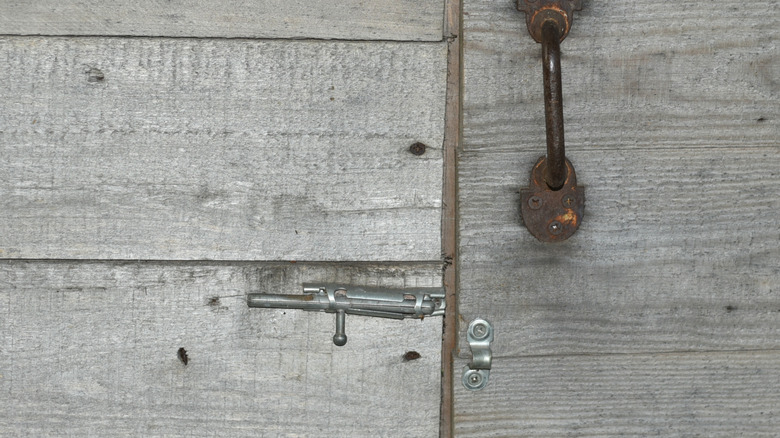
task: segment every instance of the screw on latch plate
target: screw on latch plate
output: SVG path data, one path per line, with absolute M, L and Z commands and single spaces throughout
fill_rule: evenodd
M 483 319 L 476 319 L 470 323 L 467 333 L 467 340 L 472 352 L 472 359 L 470 363 L 463 368 L 462 384 L 468 389 L 474 391 L 483 389 L 488 383 L 492 361 L 492 354 L 490 346 L 493 340 L 493 329 L 491 324 L 487 321 Z
M 574 10 L 580 10 L 582 5 L 580 0 L 517 0 L 517 8 L 525 12 L 528 30 L 534 40 L 542 44 L 542 51 L 547 151 L 547 155 L 540 158 L 532 170 L 529 188 L 521 190 L 521 212 L 524 223 L 532 235 L 541 241 L 548 242 L 557 242 L 565 240 L 575 233 L 581 222 L 584 211 L 585 196 L 583 186 L 578 186 L 574 167 L 565 155 L 563 104 L 560 53 L 560 43 L 568 34 L 572 23 Z

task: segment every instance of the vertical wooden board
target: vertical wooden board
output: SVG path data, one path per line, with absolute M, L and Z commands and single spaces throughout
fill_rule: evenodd
M 773 293 L 779 287 L 780 223 L 773 212 L 780 209 L 778 142 L 778 53 L 764 36 L 777 34 L 778 4 L 757 4 L 762 13 L 750 8 L 730 9 L 736 2 L 717 2 L 704 11 L 686 2 L 671 4 L 653 1 L 616 5 L 592 1 L 576 16 L 573 31 L 563 44 L 567 151 L 578 171 L 578 181 L 587 187 L 585 220 L 577 236 L 560 245 L 543 245 L 530 236 L 520 219 L 517 190 L 526 185 L 533 162 L 544 153 L 544 130 L 539 47 L 527 34 L 524 18 L 510 3 L 472 1 L 464 4 L 464 139 L 459 158 L 460 264 L 460 311 L 468 321 L 478 316 L 494 319 L 512 340 L 498 345 L 497 355 L 662 351 L 672 349 L 765 348 L 776 346 L 779 303 Z M 648 62 L 631 62 L 636 69 L 626 73 L 617 67 L 646 54 Z M 688 16 L 698 27 L 668 25 Z M 744 32 L 735 24 L 752 20 L 757 24 Z M 708 50 L 716 33 L 719 51 Z
M 480 392 L 469 392 L 458 381 L 456 387 L 456 437 L 508 437 L 531 436 L 570 437 L 648 437 L 775 437 L 780 429 L 780 394 L 776 385 L 780 378 L 780 354 L 776 351 L 716 353 L 505 358 L 495 361 L 488 386 Z
M 305 2 L 282 0 L 251 1 L 225 0 L 218 2 L 198 0 L 137 0 L 131 3 L 118 0 L 103 0 L 99 2 L 85 2 L 73 0 L 49 0 L 34 2 L 23 0 L 4 0 L 0 17 L 0 30 L 3 34 L 38 35 L 155 36 L 245 38 L 303 38 L 375 40 L 440 41 L 443 34 L 443 2 L 439 0 L 375 0 L 368 2 L 357 0 L 318 0 Z
M 244 300 L 247 292 L 299 293 L 302 281 L 326 281 L 393 287 L 440 287 L 441 265 L 360 266 L 287 264 L 140 263 L 40 262 L 4 261 L 0 267 L 0 436 L 110 436 L 114 435 L 181 436 L 434 436 L 438 431 L 441 318 L 399 321 L 348 316 L 349 343 L 344 347 L 332 346 L 333 315 L 300 311 L 248 309 Z M 420 359 L 405 362 L 402 357 L 410 350 L 420 353 Z M 179 348 L 185 348 L 188 359 L 186 366 L 177 355 Z
M 211 40 L 35 38 L 0 38 L 0 156 L 0 258 L 294 260 L 332 260 L 391 261 L 440 259 L 442 154 L 446 77 L 446 43 L 371 43 Z M 429 146 L 423 156 L 411 155 L 408 147 L 417 140 Z
M 462 147 L 459 154 L 459 270 L 460 352 L 455 369 L 469 362 L 464 328 L 476 316 L 490 320 L 495 326 L 494 361 L 490 385 L 482 393 L 470 393 L 455 381 L 455 429 L 458 436 L 771 436 L 779 429 L 774 419 L 778 407 L 776 357 L 780 309 L 776 292 L 780 286 L 780 223 L 775 212 L 780 210 L 780 105 L 780 56 L 776 44 L 780 6 L 776 1 L 706 3 L 689 1 L 586 2 L 562 48 L 567 150 L 587 195 L 585 218 L 579 232 L 569 241 L 556 245 L 538 243 L 521 224 L 517 190 L 527 185 L 530 169 L 545 147 L 540 48 L 527 34 L 524 15 L 516 11 L 513 2 L 464 1 L 464 94 Z

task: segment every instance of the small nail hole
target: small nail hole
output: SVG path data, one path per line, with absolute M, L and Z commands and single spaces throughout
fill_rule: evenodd
M 100 82 L 104 81 L 105 77 L 103 72 L 99 69 L 95 68 L 89 68 L 87 71 L 87 78 L 88 82 L 93 83 Z
M 404 362 L 407 362 L 419 359 L 421 358 L 421 354 L 415 351 L 408 351 L 408 352 L 404 354 L 403 359 Z
M 178 359 L 186 366 L 187 365 L 189 360 L 187 352 L 183 347 L 182 347 L 178 349 L 177 354 Z

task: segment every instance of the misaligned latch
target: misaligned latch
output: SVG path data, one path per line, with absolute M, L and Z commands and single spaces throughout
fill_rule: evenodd
M 398 289 L 332 284 L 303 284 L 303 295 L 288 295 L 255 293 L 246 295 L 248 307 L 261 308 L 298 309 L 309 311 L 319 311 L 336 314 L 336 331 L 333 337 L 334 345 L 344 346 L 348 340 L 345 332 L 345 314 L 351 314 L 394 319 L 417 318 L 421 319 L 427 316 L 439 316 L 445 313 L 445 296 L 443 288 L 420 288 Z
M 492 365 L 492 352 L 490 346 L 493 340 L 493 329 L 491 324 L 487 321 L 483 319 L 475 319 L 470 323 L 467 333 L 467 340 L 472 353 L 472 359 L 470 363 L 463 368 L 462 382 L 467 389 L 476 391 L 484 388 L 488 383 L 490 372 Z

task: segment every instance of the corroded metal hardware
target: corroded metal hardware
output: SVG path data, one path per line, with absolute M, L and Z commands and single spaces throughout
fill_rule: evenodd
M 490 372 L 492 365 L 492 352 L 490 346 L 493 340 L 493 329 L 491 324 L 487 321 L 483 319 L 475 319 L 470 323 L 467 333 L 467 338 L 472 354 L 472 359 L 470 363 L 463 368 L 462 384 L 469 390 L 482 390 L 488 383 Z
M 546 21 L 551 20 L 555 22 L 561 33 L 559 41 L 562 41 L 568 35 L 573 19 L 573 11 L 582 9 L 582 0 L 517 0 L 517 9 L 526 13 L 526 21 L 529 32 L 536 42 L 542 43 L 542 32 L 543 25 Z
M 444 289 L 435 288 L 388 289 L 384 288 L 327 284 L 303 284 L 303 295 L 286 295 L 255 293 L 246 295 L 248 307 L 264 308 L 299 309 L 309 311 L 320 311 L 336 314 L 336 332 L 333 338 L 334 345 L 341 346 L 346 345 L 347 339 L 345 331 L 345 314 L 351 314 L 395 319 L 420 318 L 443 315 L 445 310 Z
M 565 151 L 560 53 L 560 42 L 568 35 L 573 19 L 573 10 L 581 10 L 581 1 L 569 0 L 517 0 L 517 8 L 525 13 L 529 32 L 534 39 L 542 45 L 543 71 L 547 149 L 547 156 L 539 159 L 531 173 L 530 188 L 521 189 L 521 212 L 525 225 L 536 238 L 545 242 L 555 242 L 567 239 L 579 228 L 584 211 L 584 188 L 577 185 L 576 175 L 573 165 L 566 159 Z
M 530 233 L 543 242 L 555 242 L 567 239 L 576 231 L 583 215 L 584 207 L 584 188 L 577 185 L 575 170 L 569 161 L 565 159 L 566 175 L 563 186 L 558 190 L 551 190 L 545 181 L 545 157 L 541 157 L 533 168 L 531 174 L 530 188 L 520 190 L 521 210 L 524 222 Z

